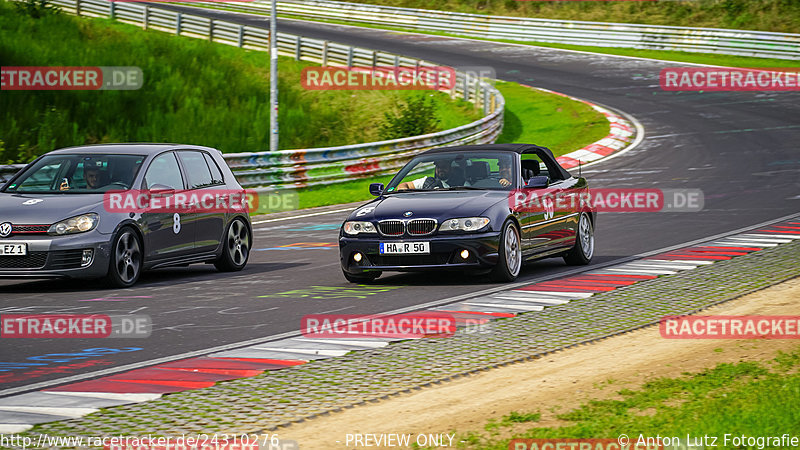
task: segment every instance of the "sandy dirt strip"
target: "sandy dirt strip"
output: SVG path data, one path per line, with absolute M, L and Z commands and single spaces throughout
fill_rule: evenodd
M 498 419 L 512 412 L 541 412 L 540 426 L 558 426 L 560 421 L 554 415 L 569 411 L 590 399 L 620 398 L 616 392 L 623 388 L 635 389 L 648 380 L 659 377 L 676 377 L 685 372 L 695 372 L 726 362 L 765 360 L 773 358 L 779 350 L 788 351 L 796 349 L 800 343 L 798 339 L 742 340 L 700 339 L 663 339 L 657 325 L 646 328 L 588 345 L 552 354 L 540 359 L 496 369 L 377 403 L 345 410 L 278 430 L 279 437 L 296 441 L 302 449 L 371 448 L 401 448 L 397 446 L 363 445 L 354 445 L 356 436 L 351 436 L 348 447 L 348 434 L 375 435 L 396 433 L 412 435 L 411 442 L 419 435 L 439 435 L 448 443 L 447 433 L 481 431 L 489 419 Z M 800 277 L 704 311 L 700 315 L 797 315 L 800 311 Z M 524 429 L 531 424 L 519 424 Z

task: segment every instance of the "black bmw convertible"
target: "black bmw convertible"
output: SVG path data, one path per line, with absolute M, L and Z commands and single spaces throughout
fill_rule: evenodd
M 371 184 L 370 191 L 377 198 L 353 211 L 341 227 L 339 241 L 341 266 L 346 280 L 356 283 L 374 280 L 385 271 L 421 271 L 445 269 L 473 272 L 488 272 L 494 281 L 511 281 L 517 278 L 525 261 L 549 257 L 563 257 L 568 264 L 579 265 L 590 263 L 594 252 L 594 227 L 596 213 L 589 204 L 573 200 L 589 194 L 586 179 L 573 176 L 560 166 L 548 148 L 525 144 L 491 144 L 433 149 L 418 155 L 406 164 L 385 187 L 381 184 Z

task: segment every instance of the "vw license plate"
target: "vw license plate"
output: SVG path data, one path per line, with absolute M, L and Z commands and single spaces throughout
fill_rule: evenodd
M 23 243 L 21 244 L 0 244 L 0 256 L 23 256 L 27 255 L 27 245 Z
M 430 242 L 395 242 L 391 243 L 379 243 L 379 254 L 430 254 Z

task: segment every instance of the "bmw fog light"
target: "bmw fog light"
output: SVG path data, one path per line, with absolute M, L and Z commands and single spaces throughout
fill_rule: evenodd
M 460 252 L 460 255 L 462 259 L 466 260 L 469 258 L 470 254 L 471 253 L 467 250 L 465 249 Z
M 363 257 L 363 256 L 361 253 L 357 252 L 353 255 L 353 259 L 356 263 L 360 263 L 362 261 Z
M 86 267 L 90 265 L 93 261 L 93 250 L 91 249 L 85 249 L 82 253 L 81 267 Z

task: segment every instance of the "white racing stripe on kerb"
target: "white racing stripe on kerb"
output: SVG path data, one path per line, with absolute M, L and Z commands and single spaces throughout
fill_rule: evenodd
M 655 261 L 663 261 L 673 263 L 673 262 L 682 263 L 686 263 L 692 265 L 706 265 L 715 263 L 713 261 L 701 260 L 686 260 L 682 259 L 678 260 L 669 260 L 665 259 L 663 260 L 659 259 L 661 260 L 652 260 Z
M 342 340 L 334 339 L 310 339 L 306 338 L 303 342 L 314 342 L 326 344 L 334 344 L 352 346 L 368 348 L 376 348 L 383 347 L 388 345 L 390 341 L 364 341 L 352 340 L 340 339 Z
M 625 267 L 630 267 L 648 269 L 667 269 L 684 270 L 688 270 L 693 269 L 697 267 L 696 265 L 682 265 L 663 263 L 652 264 L 642 263 L 630 263 Z
M 760 233 L 758 234 L 750 234 L 738 235 L 744 237 L 750 237 L 776 239 L 788 240 L 790 241 L 796 239 L 800 239 L 800 235 L 794 235 L 783 233 L 768 234 L 764 233 Z
M 739 242 L 757 242 L 772 243 L 781 244 L 793 242 L 791 239 L 784 239 L 764 237 L 753 236 L 743 237 L 733 236 L 727 239 L 732 240 Z
M 515 290 L 510 291 L 513 292 L 524 292 L 534 294 L 554 296 L 560 297 L 573 298 L 586 298 L 591 297 L 595 293 L 577 292 L 564 292 L 542 291 L 537 291 L 527 290 L 523 291 Z
M 90 414 L 100 410 L 96 408 L 82 408 L 78 407 L 72 408 L 50 407 L 24 406 L 0 406 L 0 411 L 19 412 L 37 414 L 60 416 L 75 418 Z
M 489 303 L 467 302 L 463 302 L 465 305 L 476 306 L 491 308 L 499 308 L 511 310 L 530 311 L 541 311 L 545 308 L 543 306 L 533 305 L 525 305 L 497 303 Z
M 346 354 L 353 350 L 344 350 L 322 349 L 291 348 L 260 347 L 249 347 L 255 350 L 279 352 L 290 353 L 313 355 L 330 356 L 341 356 Z
M 78 392 L 56 391 L 41 391 L 44 393 L 55 395 L 77 396 L 82 397 L 89 397 L 113 400 L 128 401 L 134 403 L 144 402 L 160 398 L 163 394 L 145 393 L 120 393 L 98 392 Z
M 516 296 L 511 293 L 506 294 L 494 295 L 489 298 L 520 301 L 539 303 L 551 305 L 558 305 L 565 304 L 571 301 L 567 299 L 558 299 L 537 297 L 523 296 Z
M 30 429 L 34 426 L 33 425 L 25 424 L 0 424 L 0 434 L 16 434 L 21 433 Z
M 718 242 L 714 245 L 725 246 L 745 246 L 762 247 L 760 248 L 767 247 L 775 247 L 780 244 L 774 243 L 763 242 L 743 241 L 732 241 L 730 242 Z
M 660 275 L 668 275 L 674 274 L 678 273 L 674 271 L 660 270 L 649 270 L 632 268 L 630 269 L 621 267 L 619 268 L 609 268 L 604 270 L 611 271 L 632 274 Z

